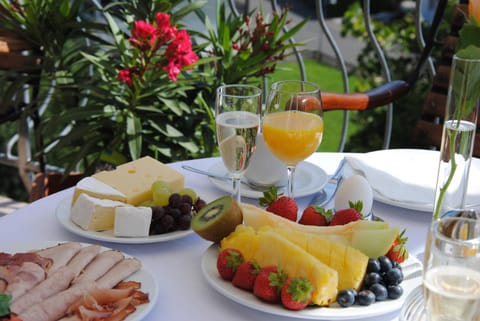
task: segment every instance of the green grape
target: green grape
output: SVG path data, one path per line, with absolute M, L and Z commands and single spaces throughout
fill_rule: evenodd
M 172 191 L 170 187 L 166 182 L 162 181 L 157 181 L 153 183 L 151 188 L 153 201 L 157 206 L 164 206 L 168 205 L 168 201 L 170 196 L 172 193 Z
M 156 206 L 156 203 L 152 200 L 148 200 L 143 202 L 139 205 L 141 206 L 146 207 L 151 207 Z
M 198 198 L 197 194 L 193 189 L 189 188 L 184 188 L 180 190 L 179 194 L 182 195 L 189 195 L 192 199 L 194 203 L 197 199 Z

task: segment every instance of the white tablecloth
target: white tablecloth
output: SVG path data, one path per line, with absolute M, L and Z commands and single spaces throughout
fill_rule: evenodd
M 273 315 L 247 308 L 224 297 L 211 288 L 202 275 L 200 264 L 203 253 L 212 244 L 193 234 L 184 238 L 168 242 L 151 244 L 124 244 L 101 242 L 101 245 L 117 249 L 140 259 L 145 266 L 155 273 L 159 288 L 159 298 L 154 308 L 144 320 L 149 321 L 159 320 L 174 321 L 210 321 L 215 320 L 284 321 L 293 319 Z M 73 192 L 69 189 L 39 200 L 11 214 L 0 218 L 0 251 L 3 244 L 34 243 L 41 241 L 76 241 L 88 243 L 100 243 L 73 234 L 62 227 L 56 220 L 55 211 L 58 203 Z M 411 255 L 422 255 L 427 231 L 432 216 L 425 212 L 418 212 L 390 206 L 374 201 L 374 213 L 392 225 L 407 229 L 406 234 L 409 239 L 408 246 Z M 209 201 L 226 193 L 217 188 L 204 176 L 183 170 L 180 166 L 186 162 L 178 162 L 170 165 L 186 175 L 185 185 L 196 190 L 201 197 Z M 328 174 L 332 174 L 343 155 L 336 153 L 316 153 L 306 160 L 324 169 Z M 207 169 L 220 159 L 210 158 L 187 161 L 190 166 Z M 379 317 L 367 319 L 373 321 L 382 321 L 397 320 L 398 311 Z M 298 200 L 301 209 L 306 206 L 313 196 L 306 196 Z M 256 200 L 245 200 L 245 201 L 256 204 Z

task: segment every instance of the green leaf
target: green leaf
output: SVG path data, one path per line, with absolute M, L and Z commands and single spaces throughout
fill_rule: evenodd
M 3 293 L 0 293 L 0 317 L 9 315 L 10 311 L 9 304 L 10 306 L 11 295 Z
M 127 118 L 127 127 L 126 129 L 130 154 L 130 155 L 133 160 L 137 159 L 141 156 L 142 142 L 142 127 L 141 120 L 132 113 L 128 113 Z

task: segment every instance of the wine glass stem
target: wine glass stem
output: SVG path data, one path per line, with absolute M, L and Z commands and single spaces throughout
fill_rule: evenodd
M 232 192 L 232 196 L 239 204 L 241 200 L 241 194 L 240 189 L 241 183 L 241 179 L 239 176 L 235 176 L 235 174 L 232 178 L 232 188 L 233 186 Z
M 287 190 L 287 196 L 293 198 L 294 198 L 293 188 L 294 184 L 294 174 L 296 167 L 294 166 L 287 166 L 288 181 Z

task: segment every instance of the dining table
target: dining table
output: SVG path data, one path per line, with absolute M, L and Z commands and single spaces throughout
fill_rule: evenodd
M 298 319 L 290 316 L 276 315 L 246 306 L 227 297 L 212 287 L 206 279 L 201 268 L 202 256 L 213 244 L 193 232 L 183 237 L 162 242 L 144 243 L 124 243 L 95 240 L 70 231 L 59 223 L 55 213 L 60 203 L 73 194 L 73 188 L 69 188 L 31 203 L 0 219 L 0 248 L 20 244 L 38 244 L 49 241 L 61 242 L 68 241 L 99 244 L 105 247 L 115 249 L 137 258 L 141 261 L 143 266 L 153 274 L 158 290 L 157 302 L 151 302 L 153 308 L 141 319 L 147 321 L 163 320 L 168 321 L 209 321 L 216 320 L 243 321 L 247 320 L 254 321 L 284 321 Z M 407 247 L 412 257 L 417 257 L 421 262 L 428 230 L 432 219 L 432 213 L 389 205 L 375 200 L 373 204 L 373 213 L 393 226 L 398 226 L 401 230 L 405 229 L 405 236 L 408 237 Z M 208 202 L 229 193 L 213 184 L 206 176 L 183 169 L 182 164 L 206 170 L 222 160 L 218 157 L 211 157 L 174 162 L 167 164 L 185 176 L 185 186 L 194 189 L 202 199 Z M 324 170 L 325 174 L 332 175 L 340 161 L 349 153 L 325 152 L 316 152 L 305 160 Z M 349 320 L 389 321 L 398 320 L 400 308 L 385 314 L 359 318 L 352 316 Z M 315 193 L 296 198 L 300 209 L 305 208 L 316 194 Z M 258 205 L 258 199 L 242 197 L 242 202 Z

